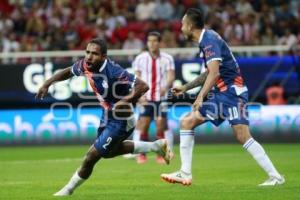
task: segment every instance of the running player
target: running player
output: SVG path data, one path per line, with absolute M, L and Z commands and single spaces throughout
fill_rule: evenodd
M 92 88 L 96 96 L 104 110 L 98 131 L 98 135 L 94 143 L 88 151 L 83 161 L 81 166 L 74 174 L 69 181 L 61 190 L 54 194 L 56 196 L 64 196 L 71 195 L 75 189 L 77 187 L 90 177 L 94 166 L 101 158 L 109 158 L 128 153 L 135 153 L 154 152 L 163 157 L 168 164 L 169 162 L 169 152 L 166 140 L 158 140 L 154 142 L 133 142 L 125 139 L 131 134 L 134 128 L 134 117 L 132 116 L 131 103 L 135 102 L 149 89 L 145 82 L 131 74 L 112 61 L 107 56 L 107 46 L 105 41 L 100 39 L 93 39 L 87 44 L 85 58 L 76 62 L 70 67 L 68 67 L 55 74 L 42 85 L 37 94 L 36 97 L 41 99 L 46 95 L 51 84 L 68 79 L 75 75 L 76 76 L 83 75 L 87 77 Z

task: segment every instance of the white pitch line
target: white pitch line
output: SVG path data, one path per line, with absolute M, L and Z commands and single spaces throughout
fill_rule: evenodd
M 65 163 L 67 162 L 82 161 L 82 158 L 66 158 L 62 159 L 55 159 L 39 160 L 20 160 L 4 161 L 0 161 L 0 163 L 7 163 L 18 164 L 35 163 L 59 163 L 63 162 Z
M 23 185 L 28 184 L 33 182 L 27 181 L 6 181 L 4 182 L 0 182 L 0 186 L 15 185 Z

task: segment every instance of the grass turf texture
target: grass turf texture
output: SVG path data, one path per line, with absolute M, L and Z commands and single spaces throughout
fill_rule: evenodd
M 267 178 L 263 172 L 248 153 L 244 151 L 240 145 L 195 145 L 193 157 L 193 185 L 188 187 L 177 184 L 173 185 L 160 180 L 160 174 L 166 172 L 172 172 L 179 169 L 180 163 L 178 145 L 175 150 L 176 156 L 170 166 L 156 164 L 154 154 L 150 154 L 148 162 L 143 165 L 138 165 L 132 160 L 126 160 L 121 157 L 107 160 L 101 160 L 96 166 L 90 179 L 77 189 L 71 197 L 65 197 L 61 198 L 74 200 L 81 199 L 107 199 L 111 200 L 118 199 L 173 199 L 210 199 L 215 200 L 219 199 L 268 200 L 282 199 L 287 200 L 293 200 L 300 199 L 300 144 L 265 144 L 264 147 L 280 172 L 284 174 L 287 181 L 285 185 L 277 187 L 261 188 L 256 186 Z M 6 147 L 0 148 L 0 200 L 8 200 L 59 199 L 51 195 L 60 189 L 69 179 L 79 165 L 84 154 L 89 146 L 54 146 L 40 147 Z

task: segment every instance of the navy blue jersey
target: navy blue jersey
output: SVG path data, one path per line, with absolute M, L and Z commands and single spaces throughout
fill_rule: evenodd
M 222 39 L 220 35 L 214 31 L 209 29 L 203 29 L 199 41 L 200 54 L 203 58 L 206 65 L 210 62 L 216 60 L 220 60 L 220 66 L 219 70 L 220 76 L 216 83 L 215 88 L 218 91 L 223 92 L 227 90 L 233 86 L 242 92 L 247 91 L 242 76 L 241 78 L 240 69 L 236 60 L 228 46 L 226 42 Z
M 125 96 L 129 94 L 134 84 L 135 80 L 135 75 L 131 74 L 124 69 L 118 64 L 108 59 L 107 58 L 101 67 L 100 67 L 99 71 L 95 72 L 89 71 L 86 63 L 84 59 L 80 59 L 72 65 L 71 69 L 73 74 L 77 76 L 83 75 L 87 77 L 92 88 L 96 96 L 99 101 L 101 106 L 106 110 L 111 110 L 114 104 Z

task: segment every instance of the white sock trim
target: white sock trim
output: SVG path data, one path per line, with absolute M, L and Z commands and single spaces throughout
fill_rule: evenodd
M 194 130 L 180 130 L 180 136 L 190 135 L 194 135 Z
M 252 138 L 248 139 L 243 145 L 243 148 L 247 149 L 246 150 L 256 141 Z

